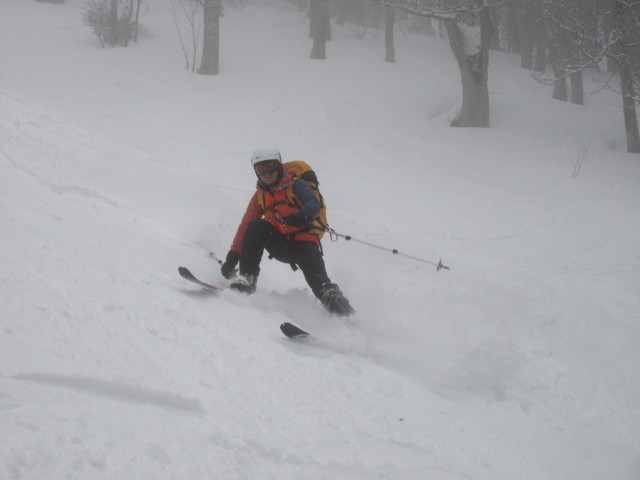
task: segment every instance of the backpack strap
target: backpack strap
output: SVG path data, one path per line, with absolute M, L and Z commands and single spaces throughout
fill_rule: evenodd
M 286 197 L 289 204 L 298 208 L 302 207 L 301 203 L 295 195 L 293 186 L 296 180 L 301 179 L 306 181 L 316 195 L 322 209 L 324 206 L 324 200 L 320 192 L 315 179 L 315 174 L 311 173 L 314 175 L 310 178 L 305 178 L 305 173 L 301 176 L 294 176 L 288 184 L 284 188 Z M 312 231 L 315 230 L 321 233 L 325 231 L 327 226 L 322 223 L 318 215 L 308 226 L 307 228 L 287 235 L 288 239 L 294 239 L 297 234 L 302 233 L 312 233 L 317 236 L 320 234 Z M 264 191 L 259 187 L 256 192 L 256 197 L 260 212 L 264 215 L 266 212 L 265 206 Z M 297 269 L 292 266 L 294 271 Z M 316 223 L 319 227 L 313 224 Z
M 314 172 L 310 170 L 310 171 L 303 173 L 300 177 L 296 176 L 292 180 L 291 184 L 287 185 L 285 192 L 288 200 L 290 204 L 301 208 L 301 204 L 293 192 L 293 184 L 295 180 L 300 179 L 305 180 L 314 193 L 320 205 L 321 209 L 324 208 L 324 199 L 318 187 L 317 179 Z M 320 219 L 320 211 L 315 219 L 309 223 L 306 229 L 291 234 L 293 239 L 297 233 L 311 233 L 319 237 L 326 230 L 328 226 L 323 223 Z M 307 174 L 311 174 L 308 177 Z
M 285 188 L 285 194 L 289 203 L 290 204 L 299 208 L 301 207 L 299 200 L 295 197 L 293 185 L 295 181 L 299 179 L 301 177 L 294 176 L 291 181 Z
M 256 197 L 259 208 L 261 213 L 264 214 L 265 212 L 265 208 L 264 193 L 259 187 L 256 191 Z

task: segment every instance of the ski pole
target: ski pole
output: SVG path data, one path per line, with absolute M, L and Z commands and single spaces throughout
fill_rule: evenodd
M 215 253 L 211 251 L 212 252 L 209 252 L 210 257 L 211 257 L 219 264 L 221 265 L 225 262 L 221 260 L 215 255 Z
M 450 268 L 444 265 L 440 259 L 437 263 L 431 261 L 420 258 L 399 252 L 397 249 L 390 249 L 385 247 L 361 240 L 353 238 L 352 236 L 339 233 L 332 229 L 328 227 L 326 227 L 332 241 L 337 241 L 337 237 L 343 238 L 348 241 L 352 241 L 369 246 L 370 247 L 385 251 L 417 261 L 428 264 L 436 266 L 436 271 L 443 269 L 450 270 Z
M 210 257 L 216 261 L 219 265 L 223 265 L 224 263 L 224 261 L 218 258 L 213 251 L 210 251 L 209 254 Z M 236 275 L 238 271 L 237 267 L 236 269 L 233 270 L 233 274 Z

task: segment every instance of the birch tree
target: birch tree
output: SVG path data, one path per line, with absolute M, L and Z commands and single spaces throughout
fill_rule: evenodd
M 456 60 L 461 74 L 462 90 L 462 107 L 458 117 L 452 122 L 452 126 L 469 127 L 490 127 L 490 113 L 488 87 L 488 67 L 490 42 L 494 30 L 486 0 L 376 0 L 384 5 L 400 9 L 415 15 L 441 20 L 445 25 L 451 49 Z
M 200 67 L 198 73 L 205 75 L 217 75 L 219 70 L 219 21 L 221 4 L 221 0 L 201 0 L 203 5 L 204 17 L 203 47 Z
M 311 59 L 326 59 L 326 42 L 331 40 L 330 17 L 329 0 L 311 0 L 309 6 L 310 28 L 310 36 L 313 40 L 313 44 L 311 54 Z
M 395 61 L 394 31 L 395 17 L 395 11 L 392 7 L 386 6 L 385 31 L 385 49 L 386 53 L 385 60 L 387 62 L 394 63 Z
M 111 14 L 110 27 L 109 42 L 111 46 L 115 46 L 118 41 L 118 0 L 111 0 Z
M 559 76 L 549 75 L 542 79 L 552 83 L 576 74 L 593 65 L 599 65 L 606 57 L 616 63 L 618 73 L 628 153 L 640 153 L 640 135 L 637 118 L 636 105 L 640 104 L 640 2 L 628 0 L 544 0 L 544 17 L 558 30 L 562 32 L 563 37 L 570 46 L 570 54 L 563 61 L 564 66 L 563 71 Z M 583 14 L 567 15 L 571 12 L 583 12 Z

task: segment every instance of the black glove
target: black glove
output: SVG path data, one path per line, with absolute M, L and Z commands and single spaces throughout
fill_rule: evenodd
M 222 274 L 225 278 L 230 279 L 235 275 L 235 269 L 239 261 L 239 253 L 234 251 L 230 250 L 226 257 L 226 261 L 222 264 L 221 269 Z
M 302 227 L 306 225 L 310 220 L 307 213 L 299 209 L 296 213 L 290 214 L 284 217 L 284 222 L 288 225 L 296 227 Z

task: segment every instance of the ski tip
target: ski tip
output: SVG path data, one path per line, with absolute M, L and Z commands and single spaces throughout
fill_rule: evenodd
M 191 279 L 193 276 L 189 269 L 183 266 L 178 267 L 178 269 L 179 275 L 186 279 Z
M 195 277 L 186 267 L 178 267 L 178 271 L 181 277 L 189 281 L 197 284 L 201 286 L 209 289 L 213 291 L 218 291 L 224 288 L 204 282 Z
M 283 334 L 289 338 L 303 338 L 311 336 L 309 333 L 292 324 L 288 322 L 286 322 L 282 324 L 281 323 L 280 328 Z

